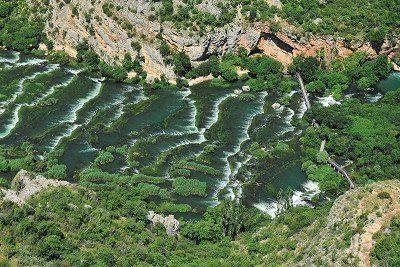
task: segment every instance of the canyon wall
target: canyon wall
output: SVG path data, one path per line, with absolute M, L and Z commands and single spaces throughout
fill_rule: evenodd
M 334 57 L 348 55 L 352 50 L 359 49 L 366 51 L 372 56 L 378 54 L 369 44 L 360 42 L 353 42 L 347 46 L 343 40 L 330 37 L 306 37 L 293 27 L 285 25 L 280 32 L 272 33 L 266 24 L 245 22 L 239 14 L 234 22 L 223 27 L 208 30 L 201 35 L 186 30 L 177 30 L 171 22 L 160 22 L 150 19 L 161 3 L 138 0 L 113 0 L 110 14 L 106 15 L 103 6 L 111 1 L 97 0 L 72 0 L 67 4 L 59 0 L 50 0 L 50 5 L 46 19 L 45 31 L 48 38 L 54 42 L 56 50 L 64 50 L 72 56 L 76 55 L 75 46 L 80 42 L 87 40 L 92 49 L 104 60 L 109 63 L 120 63 L 126 53 L 142 57 L 142 66 L 150 77 L 157 77 L 164 74 L 172 80 L 175 76 L 172 66 L 165 63 L 159 49 L 162 38 L 173 48 L 185 51 L 189 56 L 194 66 L 212 55 L 223 55 L 224 53 L 237 51 L 238 47 L 244 47 L 251 54 L 262 53 L 278 60 L 286 66 L 292 61 L 293 56 L 304 54 L 308 56 L 315 55 L 323 49 L 327 62 Z M 385 43 L 380 53 L 393 54 L 393 48 Z M 204 4 L 201 8 L 210 13 L 218 12 L 213 6 Z M 140 43 L 140 48 L 134 46 L 133 43 Z M 175 6 L 184 2 L 174 1 Z

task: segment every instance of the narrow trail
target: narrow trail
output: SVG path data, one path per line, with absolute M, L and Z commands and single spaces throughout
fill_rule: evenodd
M 355 186 L 349 175 L 346 170 L 337 163 L 330 157 L 328 156 L 327 160 L 328 164 L 344 177 L 347 181 L 349 185 L 350 189 L 356 188 L 355 187 Z M 302 93 L 307 109 L 311 109 L 311 105 L 304 84 L 304 82 L 299 72 L 296 73 L 296 78 L 298 79 Z M 325 149 L 326 139 L 325 139 L 321 141 L 320 150 L 321 151 L 326 151 Z M 319 125 L 313 118 L 312 124 L 318 129 Z

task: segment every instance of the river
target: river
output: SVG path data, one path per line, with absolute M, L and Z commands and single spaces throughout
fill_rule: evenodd
M 207 197 L 176 197 L 180 203 L 188 203 L 200 211 L 210 205 L 216 205 L 222 196 L 241 197 L 247 205 L 256 207 L 272 215 L 277 210 L 273 192 L 290 187 L 294 190 L 293 202 L 299 205 L 319 191 L 318 185 L 308 180 L 300 167 L 300 150 L 297 139 L 302 129 L 294 125 L 305 113 L 305 105 L 299 92 L 294 91 L 289 105 L 275 110 L 270 107 L 278 98 L 265 92 L 255 93 L 256 98 L 245 101 L 235 94 L 233 90 L 242 88 L 240 83 L 227 87 L 215 87 L 210 81 L 181 91 L 168 90 L 146 91 L 138 85 L 120 84 L 94 77 L 90 73 L 61 66 L 31 56 L 9 51 L 0 51 L 0 145 L 17 145 L 29 140 L 40 154 L 59 148 L 65 149 L 59 161 L 67 166 L 69 180 L 73 180 L 74 174 L 91 165 L 99 151 L 111 146 L 133 146 L 142 154 L 137 157 L 139 170 L 151 170 L 157 167 L 157 173 L 169 180 L 168 171 L 171 164 L 182 159 L 200 157 L 212 147 L 210 166 L 220 171 L 218 177 L 196 172 L 191 173 L 191 177 L 207 183 Z M 261 169 L 255 169 L 255 160 L 246 149 L 254 140 L 266 148 L 279 140 L 289 142 L 294 152 L 277 159 L 272 159 Z M 379 84 L 377 89 L 362 96 L 373 102 L 387 90 L 400 86 L 399 74 L 394 74 Z M 124 157 L 119 157 L 114 162 L 101 166 L 104 171 L 133 173 L 136 169 L 128 167 Z M 336 102 L 326 97 L 313 99 L 327 105 Z M 12 177 L 12 173 L 0 173 L 4 177 Z M 224 136 L 217 134 L 222 129 Z M 347 96 L 353 96 L 350 91 Z

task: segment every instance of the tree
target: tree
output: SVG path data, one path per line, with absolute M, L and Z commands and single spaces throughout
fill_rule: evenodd
M 56 179 L 65 179 L 67 175 L 66 173 L 67 169 L 66 165 L 60 164 L 58 164 L 53 166 L 46 172 L 46 176 L 49 178 Z
M 381 28 L 379 28 L 371 30 L 367 36 L 367 41 L 369 41 L 374 49 L 377 51 L 380 51 L 383 44 L 386 36 L 386 32 Z
M 290 187 L 285 191 L 284 192 L 281 188 L 279 191 L 277 197 L 277 214 L 280 214 L 287 210 L 291 207 L 293 207 L 293 191 Z
M 132 70 L 133 66 L 133 64 L 132 57 L 130 53 L 125 53 L 124 58 L 122 64 L 123 68 L 127 71 L 128 71 Z
M 326 90 L 326 86 L 325 85 L 322 81 L 318 80 L 311 82 L 306 85 L 306 89 L 308 92 L 317 93 L 322 93 Z
M 236 69 L 233 65 L 228 62 L 224 62 L 219 65 L 219 67 L 221 75 L 226 81 L 230 82 L 234 82 L 238 80 L 238 75 Z
M 162 40 L 160 47 L 160 52 L 163 58 L 165 58 L 171 55 L 171 50 L 169 46 L 165 40 Z
M 325 150 L 323 151 L 319 151 L 316 156 L 316 161 L 321 164 L 324 163 L 326 163 L 328 158 L 328 154 Z
M 317 58 L 313 57 L 305 57 L 302 55 L 298 56 L 296 56 L 293 60 L 292 64 L 288 67 L 288 71 L 292 74 L 299 72 L 306 83 L 308 83 L 316 79 L 316 75 L 320 65 Z
M 234 201 L 223 200 L 220 205 L 221 217 L 221 223 L 222 231 L 224 235 L 230 237 L 233 241 L 237 235 L 245 230 L 245 222 L 249 219 L 248 215 L 247 210 L 243 205 L 234 200 Z
M 178 76 L 185 76 L 192 68 L 190 60 L 190 59 L 183 51 L 181 52 L 176 53 L 173 55 L 174 71 Z

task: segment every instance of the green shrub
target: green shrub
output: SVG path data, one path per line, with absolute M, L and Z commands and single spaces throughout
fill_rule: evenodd
M 66 173 L 67 169 L 67 167 L 66 166 L 62 164 L 57 164 L 59 165 L 55 165 L 48 169 L 50 170 L 46 171 L 45 175 L 47 178 L 56 179 L 65 179 L 67 175 Z
M 201 196 L 205 196 L 207 195 L 206 190 L 207 186 L 206 183 L 200 181 L 195 179 L 179 178 L 175 178 L 172 184 L 174 192 L 179 195 L 185 196 L 194 195 Z

